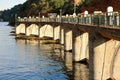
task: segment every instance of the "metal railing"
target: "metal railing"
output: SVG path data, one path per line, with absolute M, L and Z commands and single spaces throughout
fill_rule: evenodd
M 108 13 L 104 13 L 90 14 L 85 15 L 81 14 L 80 14 L 76 16 L 71 16 L 73 15 L 69 16 L 55 17 L 51 18 L 47 17 L 38 18 L 40 17 L 33 18 L 35 17 L 30 18 L 32 17 L 27 18 L 27 17 L 22 18 L 18 17 L 17 20 L 17 22 L 55 22 L 66 23 L 77 24 L 88 25 L 99 26 L 100 28 L 100 26 L 104 27 L 119 28 L 120 28 L 120 12 L 112 12 Z

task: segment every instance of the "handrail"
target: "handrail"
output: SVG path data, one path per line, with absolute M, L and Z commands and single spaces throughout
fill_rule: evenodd
M 17 22 L 54 22 L 67 23 L 76 24 L 91 25 L 97 26 L 101 27 L 99 26 L 105 27 L 116 28 L 120 28 L 120 12 L 111 12 L 107 13 L 103 13 L 91 14 L 83 15 L 85 14 L 80 14 L 76 16 L 69 16 L 55 17 L 52 18 L 48 17 L 39 18 L 39 17 L 34 18 L 33 16 L 33 18 L 29 17 L 29 18 L 26 17 L 22 18 L 18 17 L 17 20 Z

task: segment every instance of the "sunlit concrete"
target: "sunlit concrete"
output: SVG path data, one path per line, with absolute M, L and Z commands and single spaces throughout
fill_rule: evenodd
M 89 54 L 88 51 L 89 53 L 88 44 L 88 38 L 89 40 L 88 36 L 89 38 L 89 33 L 87 32 L 83 32 L 81 35 L 82 42 L 81 43 L 81 55 L 80 60 L 89 59 Z M 76 49 L 77 49 L 77 48 L 76 47 Z
M 39 38 L 43 38 L 44 36 L 49 37 L 53 37 L 54 36 L 53 31 L 54 28 L 52 27 L 54 26 L 48 25 L 47 24 L 40 27 L 40 33 Z
M 60 39 L 60 26 L 55 26 L 54 29 L 54 40 Z
M 27 36 L 32 35 L 37 35 L 38 36 L 39 35 L 38 31 L 39 33 L 38 29 L 39 31 L 39 26 L 35 24 L 32 24 L 26 28 L 26 34 Z
M 64 29 L 62 27 L 60 30 L 60 44 L 64 44 Z
M 64 47 L 65 51 L 69 51 L 72 50 L 72 30 L 68 29 L 65 29 L 64 32 Z
M 25 26 L 26 28 L 25 24 L 19 24 L 16 28 L 16 34 L 20 34 L 21 33 L 25 34 Z
M 117 53 L 120 53 L 119 46 L 120 48 L 120 42 L 116 40 L 111 39 L 107 39 L 103 37 L 99 34 L 95 33 L 97 34 L 91 34 L 90 41 L 89 40 L 90 44 L 90 55 L 89 53 L 90 59 L 89 58 L 90 62 L 89 61 L 90 68 L 90 73 L 93 73 L 91 74 L 90 75 L 90 80 L 105 80 L 111 78 L 111 79 L 114 78 L 117 80 L 120 80 L 120 75 L 119 77 L 120 71 L 119 73 L 120 65 L 119 67 L 120 60 L 117 58 L 120 57 L 120 55 Z
M 83 60 L 87 60 L 89 58 L 88 54 L 89 56 L 88 51 L 89 53 L 88 48 L 88 33 L 86 32 L 81 31 L 78 29 L 74 29 L 73 32 L 73 49 L 72 47 L 73 51 L 72 49 L 73 57 L 73 61 L 78 62 Z

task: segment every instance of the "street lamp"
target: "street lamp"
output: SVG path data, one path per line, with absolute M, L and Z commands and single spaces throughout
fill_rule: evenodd
M 39 13 L 39 22 L 40 20 L 40 11 Z
M 62 9 L 58 10 L 60 11 L 60 21 L 61 23 L 62 15 Z
M 60 11 L 60 18 L 62 15 L 62 9 L 58 10 Z
M 72 14 L 76 14 L 76 3 L 74 3 L 74 13 Z
M 39 19 L 40 17 L 40 11 L 39 13 Z

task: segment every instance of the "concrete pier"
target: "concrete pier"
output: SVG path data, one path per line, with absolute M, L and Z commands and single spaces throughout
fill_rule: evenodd
M 50 25 L 46 25 L 48 24 L 41 26 L 40 29 L 40 36 L 38 37 L 42 38 L 45 37 L 49 37 L 53 38 L 54 34 L 54 32 L 53 34 L 54 28 Z
M 20 34 L 21 33 L 25 34 L 25 28 L 26 28 L 25 24 L 19 24 L 16 28 L 16 34 Z
M 38 36 L 39 34 L 38 35 L 39 26 L 35 24 L 32 24 L 26 28 L 26 34 L 27 36 L 34 35 Z
M 87 56 L 89 55 L 88 52 L 89 52 L 88 47 L 88 33 L 86 32 L 81 31 L 77 28 L 74 28 L 73 31 L 73 49 L 72 47 L 73 52 L 72 50 L 73 56 L 73 61 L 77 62 L 81 61 L 86 60 L 90 57 Z
M 69 52 L 70 51 L 72 50 L 72 30 L 70 29 L 65 29 L 64 32 L 64 50 Z
M 81 42 L 81 34 L 79 29 L 75 28 L 73 30 L 73 51 L 72 49 L 73 57 L 73 61 L 78 62 L 81 60 L 81 46 L 82 48 L 81 44 L 82 40 Z
M 60 31 L 60 44 L 64 44 L 64 30 L 61 26 Z
M 54 29 L 54 40 L 56 40 L 60 39 L 60 26 L 55 26 Z

